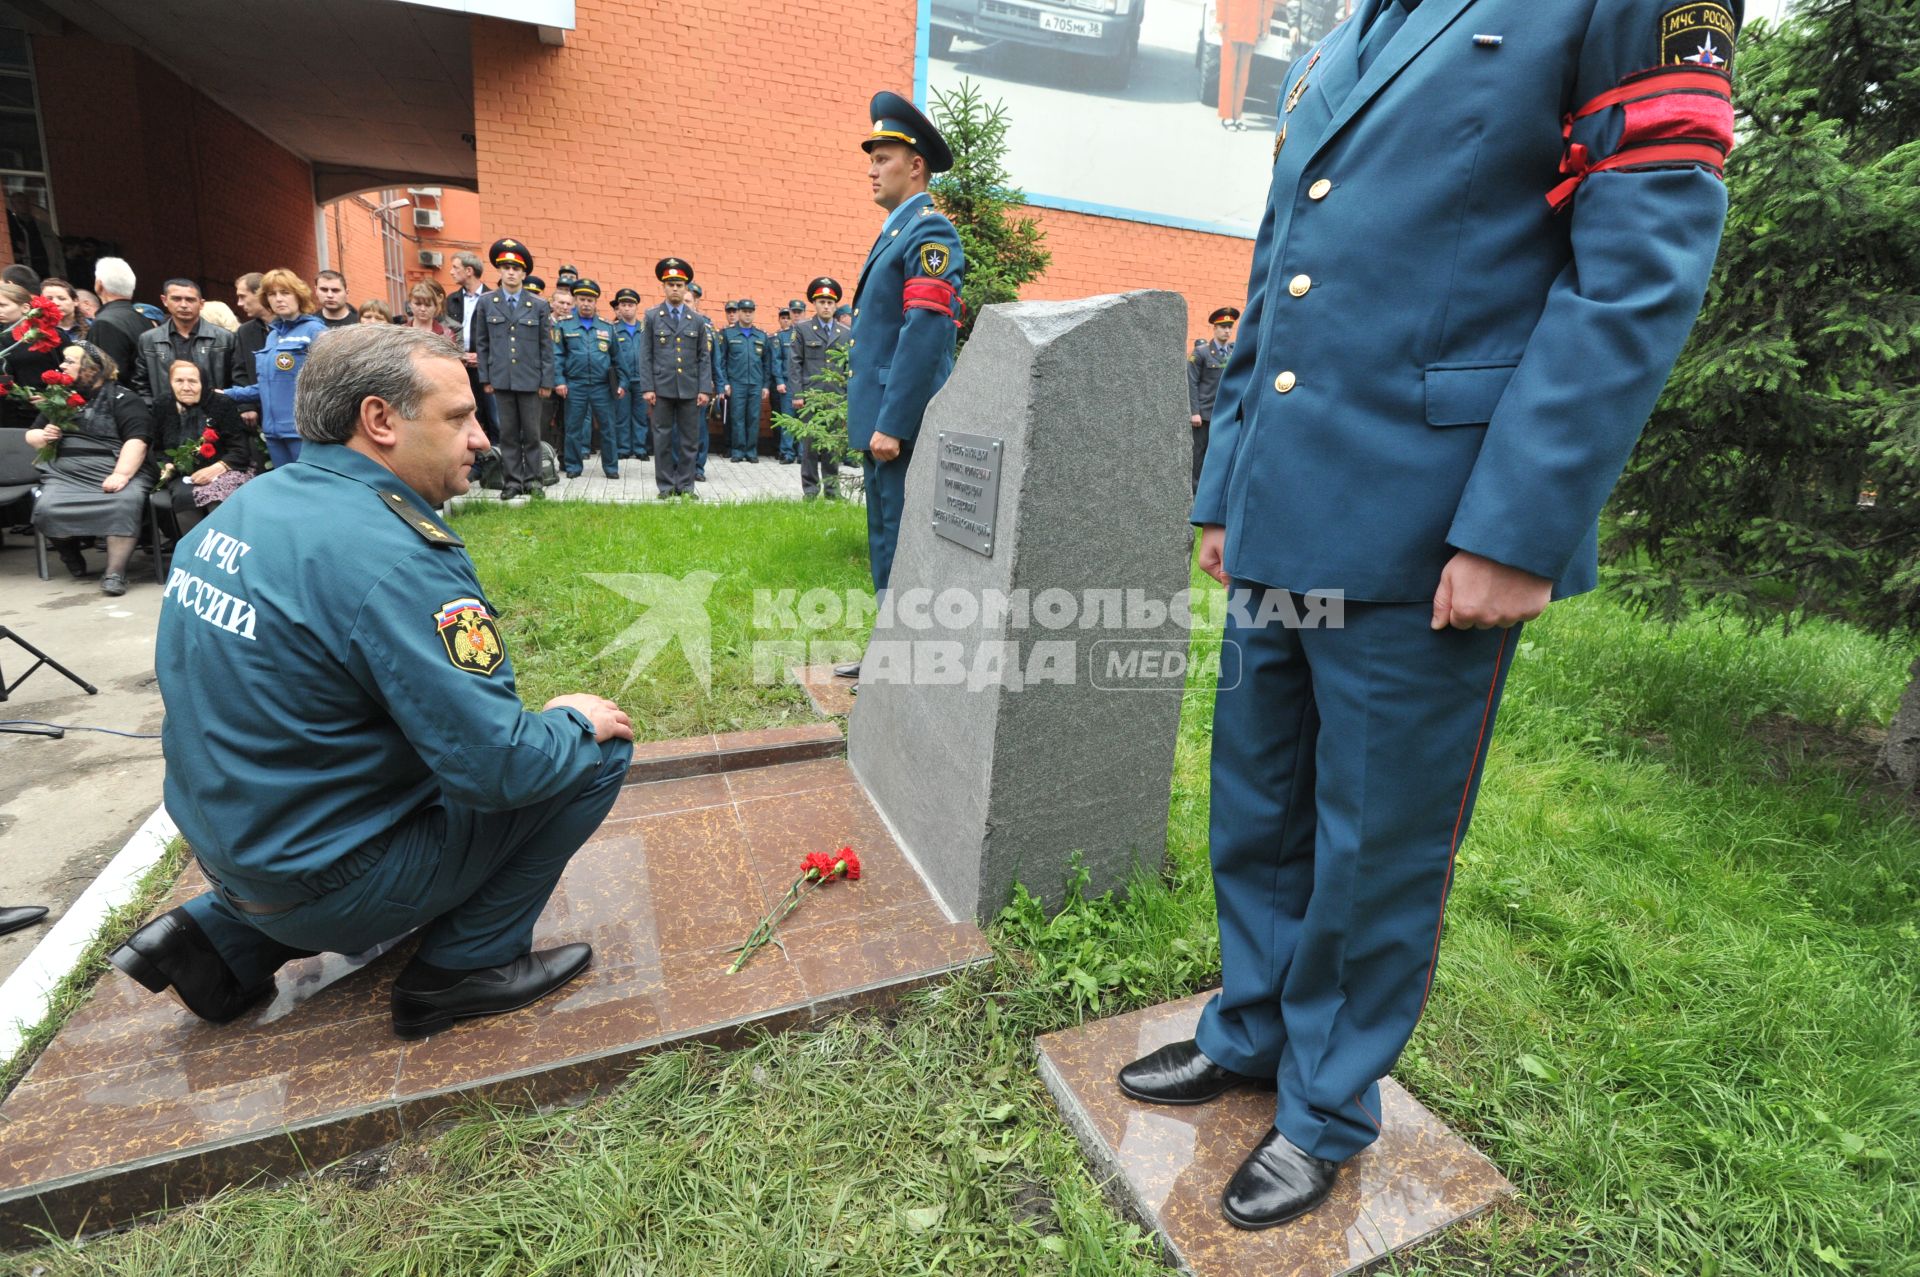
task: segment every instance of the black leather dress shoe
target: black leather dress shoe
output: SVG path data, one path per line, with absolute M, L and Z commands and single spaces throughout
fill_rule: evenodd
M 590 945 L 579 943 L 529 953 L 505 965 L 453 973 L 415 960 L 396 977 L 391 997 L 394 1031 L 403 1038 L 419 1038 L 446 1028 L 461 1019 L 502 1013 L 526 1007 L 574 979 L 590 964 L 592 953 Z
M 1244 1230 L 1257 1230 L 1281 1225 L 1311 1211 L 1328 1197 L 1336 1180 L 1341 1163 L 1312 1156 L 1295 1147 L 1277 1130 L 1270 1130 L 1229 1181 L 1222 1198 L 1223 1212 L 1230 1223 Z
M 1168 1045 L 1123 1067 L 1118 1074 L 1118 1083 L 1123 1093 L 1136 1100 L 1169 1105 L 1192 1105 L 1208 1102 L 1241 1085 L 1270 1090 L 1275 1089 L 1275 1080 L 1236 1073 L 1215 1063 L 1204 1054 L 1192 1039 Z
M 14 907 L 0 907 L 0 935 L 13 932 L 36 923 L 47 915 L 49 908 L 41 906 L 18 906 Z
M 109 956 L 109 961 L 151 991 L 159 994 L 171 987 L 182 1003 L 197 1016 L 212 1023 L 228 1023 L 274 988 L 272 978 L 252 989 L 244 989 L 194 920 L 183 908 L 175 908 L 141 928 Z
M 860 662 L 855 662 L 835 665 L 832 672 L 835 677 L 857 679 L 860 673 Z

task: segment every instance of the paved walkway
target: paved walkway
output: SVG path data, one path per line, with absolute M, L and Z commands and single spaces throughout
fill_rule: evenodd
M 802 496 L 799 464 L 781 465 L 775 457 L 762 457 L 755 463 L 736 463 L 719 456 L 709 456 L 706 481 L 695 486 L 701 500 L 731 502 L 770 499 L 798 499 Z M 619 479 L 603 477 L 598 460 L 593 458 L 580 478 L 562 478 L 560 484 L 547 490 L 548 499 L 573 500 L 607 503 L 635 503 L 657 500 L 653 462 L 629 460 L 621 462 Z M 470 493 L 464 500 L 498 500 L 497 492 Z

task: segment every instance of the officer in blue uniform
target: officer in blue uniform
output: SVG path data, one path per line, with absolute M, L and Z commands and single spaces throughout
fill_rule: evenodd
M 695 482 L 707 482 L 706 469 L 711 442 L 713 423 L 719 419 L 722 406 L 716 394 L 720 375 L 717 359 L 718 350 L 717 329 L 710 317 L 706 316 L 700 305 L 704 292 L 702 286 L 696 282 L 688 285 L 688 295 L 692 300 L 693 310 L 705 329 L 708 348 L 714 358 L 712 371 L 716 395 L 708 400 L 707 410 L 702 414 L 694 455 Z
M 907 470 L 926 406 L 952 370 L 965 259 L 953 224 L 934 207 L 927 188 L 932 175 L 950 169 L 954 160 L 946 141 L 920 111 L 899 95 L 883 91 L 870 100 L 871 132 L 864 141 L 875 202 L 889 213 L 862 269 L 852 305 L 851 374 L 848 386 L 848 429 L 851 448 L 862 453 L 868 515 L 871 576 L 877 593 L 887 588 L 902 511 Z M 842 668 L 857 674 L 857 664 Z
M 731 462 L 757 463 L 760 421 L 774 382 L 773 340 L 754 325 L 758 305 L 749 297 L 735 303 L 736 322 L 720 336 L 719 359 L 723 374 L 719 393 L 726 398 Z
M 1233 350 L 1233 326 L 1240 316 L 1239 309 L 1230 306 L 1216 309 L 1208 318 L 1214 332 L 1211 339 L 1197 339 L 1189 356 L 1188 381 L 1191 426 L 1193 435 L 1192 482 L 1196 493 L 1208 445 L 1209 432 L 1219 381 Z
M 614 405 L 627 394 L 618 374 L 613 353 L 613 328 L 595 315 L 600 288 L 592 279 L 581 278 L 572 285 L 576 315 L 558 325 L 560 336 L 555 392 L 566 400 L 564 470 L 569 477 L 580 477 L 585 456 L 591 450 L 594 428 L 598 426 L 600 455 L 605 477 L 619 478 Z
M 773 393 L 772 402 L 774 414 L 791 416 L 793 412 L 794 350 L 795 326 L 805 317 L 806 305 L 798 299 L 791 299 L 788 304 L 777 311 L 779 329 L 772 335 Z M 789 430 L 781 429 L 779 433 L 778 454 L 780 465 L 794 464 L 798 459 L 798 442 Z
M 646 405 L 638 394 L 639 365 L 646 349 L 640 327 L 640 295 L 633 288 L 620 288 L 614 296 L 616 319 L 613 324 L 615 365 L 624 394 L 615 401 L 617 452 L 623 458 L 646 460 L 651 457 L 650 432 Z
M 651 410 L 657 494 L 661 497 L 695 494 L 696 433 L 704 430 L 704 412 L 714 388 L 710 328 L 687 301 L 694 269 L 683 259 L 668 256 L 656 264 L 656 277 L 662 284 L 665 300 L 645 313 L 642 326 L 645 354 L 639 365 L 639 391 Z
M 548 304 L 524 289 L 525 273 L 533 263 L 532 251 L 516 239 L 502 238 L 493 244 L 488 258 L 500 275 L 500 287 L 477 299 L 471 325 L 476 361 L 475 370 L 483 395 L 492 395 L 504 471 L 501 500 L 542 491 L 540 432 L 555 377 L 555 353 Z
M 463 363 L 441 337 L 408 326 L 366 325 L 339 330 L 317 344 L 302 373 L 304 456 L 251 483 L 180 542 L 163 595 L 155 658 L 165 710 L 166 804 L 214 887 L 140 929 L 110 960 L 155 993 L 172 987 L 195 1015 L 224 1023 L 270 993 L 282 962 L 322 950 L 355 954 L 418 929 L 422 942 L 392 987 L 394 1029 L 418 1037 L 462 1018 L 520 1008 L 574 978 L 592 957 L 584 943 L 532 952 L 533 926 L 568 862 L 614 804 L 631 758 L 632 724 L 613 702 L 589 694 L 560 696 L 535 713 L 522 705 L 496 613 L 460 540 L 433 511 L 468 488 L 467 469 L 487 444 Z M 315 529 L 325 529 L 329 552 L 315 553 Z
M 1222 378 L 1192 521 L 1201 528 L 1200 565 L 1246 594 L 1223 634 L 1243 675 L 1218 689 L 1212 739 L 1211 834 L 1224 981 L 1189 1040 L 1127 1065 L 1119 1084 L 1139 1100 L 1195 1104 L 1248 1081 L 1279 1088 L 1275 1124 L 1228 1183 L 1221 1203 L 1230 1222 L 1251 1229 L 1285 1222 L 1324 1201 L 1342 1164 L 1380 1135 L 1380 1087 L 1415 1028 L 1433 985 L 1446 897 L 1522 622 L 1596 583 L 1597 518 L 1691 328 L 1706 288 L 1725 215 L 1722 161 L 1732 142 L 1731 73 L 1739 0 L 1366 0 L 1288 71 L 1266 210 L 1256 242 L 1242 334 Z M 1340 626 L 1283 623 L 1310 614 L 1309 592 L 1342 592 Z

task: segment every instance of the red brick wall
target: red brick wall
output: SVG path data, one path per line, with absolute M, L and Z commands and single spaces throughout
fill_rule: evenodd
M 472 33 L 483 238 L 509 233 L 528 242 L 546 279 L 566 261 L 601 283 L 604 297 L 625 284 L 656 300 L 652 264 L 669 253 L 692 260 L 716 319 L 721 299 L 752 295 L 762 307 L 800 294 L 809 277 L 831 273 L 850 289 L 883 215 L 870 201 L 859 143 L 868 128 L 867 101 L 876 88 L 912 89 L 915 11 L 913 0 L 829 0 L 770 23 L 765 4 L 720 0 L 695 8 L 629 0 L 577 0 L 577 26 L 563 48 L 545 46 L 523 25 L 476 18 Z M 1157 286 L 1187 295 L 1191 333 L 1203 336 L 1207 312 L 1243 300 L 1252 241 L 1053 210 L 1040 210 L 1054 264 L 1024 295 L 1045 300 Z
M 155 298 L 165 277 L 195 277 L 210 296 L 230 300 L 232 279 L 247 271 L 285 265 L 309 277 L 316 268 L 310 166 L 140 53 L 75 34 L 32 39 L 54 193 L 62 237 L 103 240 L 134 266 L 141 299 Z
M 385 277 L 385 257 L 375 214 L 365 205 L 351 197 L 325 206 L 326 240 L 330 267 L 343 273 L 347 279 L 349 301 L 356 309 L 367 299 L 379 299 L 392 308 L 395 303 Z M 380 202 L 381 192 L 369 192 L 363 198 L 374 205 Z M 410 222 L 411 209 L 402 209 L 400 214 Z

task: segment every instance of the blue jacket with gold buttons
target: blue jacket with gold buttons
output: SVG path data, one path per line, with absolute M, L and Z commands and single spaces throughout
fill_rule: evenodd
M 868 256 L 855 291 L 847 394 L 849 443 L 855 450 L 865 450 L 875 432 L 913 443 L 928 404 L 950 374 L 954 358 L 964 264 L 959 238 L 951 222 L 934 208 L 929 194 L 921 191 L 892 210 Z
M 1556 598 L 1596 584 L 1596 520 L 1692 326 L 1706 288 L 1726 212 L 1721 163 L 1733 140 L 1729 80 L 1741 4 L 1665 0 L 1422 0 L 1362 73 L 1357 37 L 1385 0 L 1359 0 L 1354 14 L 1289 69 L 1267 205 L 1258 235 L 1238 345 L 1221 382 L 1192 522 L 1226 526 L 1225 567 L 1234 578 L 1298 591 L 1343 590 L 1350 599 L 1429 600 L 1450 554 L 1466 550 L 1555 581 Z

